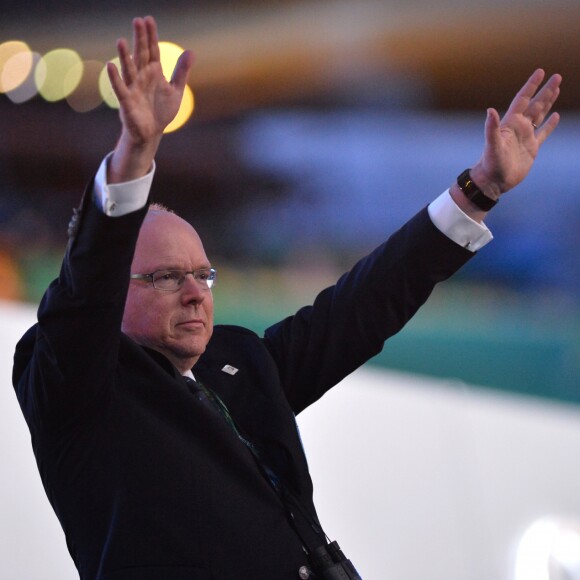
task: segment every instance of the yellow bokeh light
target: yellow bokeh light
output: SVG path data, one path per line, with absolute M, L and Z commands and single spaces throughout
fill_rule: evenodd
M 16 41 L 8 41 L 0 44 L 0 92 L 7 92 L 14 89 L 24 82 L 30 72 L 32 65 L 32 54 L 28 45 L 24 42 L 15 40 Z
M 114 92 L 108 76 L 107 67 L 105 66 L 100 73 L 98 83 L 99 91 L 104 102 L 111 108 L 118 109 L 120 105 L 118 100 Z M 117 68 L 120 72 L 120 61 L 118 57 L 111 61 Z
M 160 55 L 160 59 L 163 73 L 166 79 L 170 81 L 178 59 L 185 50 L 181 47 L 174 43 L 163 41 L 159 43 Z M 172 122 L 166 128 L 164 133 L 169 133 L 175 131 L 183 126 L 188 121 L 192 114 L 194 109 L 194 96 L 190 87 L 186 85 L 179 110 Z
M 176 64 L 179 57 L 184 51 L 184 49 L 178 45 L 170 42 L 161 41 L 163 42 L 159 42 L 160 55 L 160 59 L 163 73 L 166 79 L 170 81 Z
M 195 101 L 193 93 L 190 87 L 186 84 L 180 107 L 175 117 L 172 121 L 166 128 L 164 132 L 169 133 L 175 131 L 180 128 L 188 121 L 192 114 L 194 109 Z M 166 79 L 170 80 L 172 74 L 179 56 L 183 53 L 183 49 L 175 44 L 167 42 L 160 42 L 160 56 L 163 73 Z M 106 68 L 104 66 L 99 77 L 99 89 L 102 99 L 109 107 L 119 109 L 119 103 L 111 85 Z M 117 68 L 120 72 L 120 62 L 118 57 L 111 61 Z
M 188 121 L 192 114 L 194 109 L 194 96 L 190 87 L 186 84 L 179 110 L 172 122 L 165 128 L 164 133 L 169 133 L 175 131 L 183 126 Z
M 74 91 L 80 82 L 83 72 L 82 60 L 78 53 L 70 49 L 55 49 L 45 54 L 38 64 L 35 70 L 35 81 L 40 95 L 47 101 L 52 102 L 64 99 Z

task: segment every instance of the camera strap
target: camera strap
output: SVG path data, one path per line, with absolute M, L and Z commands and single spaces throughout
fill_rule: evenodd
M 264 455 L 258 446 L 243 435 L 231 415 L 228 408 L 218 394 L 198 381 L 195 381 L 197 387 L 214 406 L 239 439 L 243 443 L 253 456 L 260 471 L 280 499 L 287 515 L 288 520 L 301 542 L 304 551 L 309 558 L 314 569 L 315 575 L 309 575 L 309 570 L 304 570 L 304 578 L 320 578 L 324 580 L 362 580 L 355 568 L 342 552 L 336 541 L 331 542 L 325 533 L 317 517 L 300 499 L 279 475 L 273 471 L 264 459 Z

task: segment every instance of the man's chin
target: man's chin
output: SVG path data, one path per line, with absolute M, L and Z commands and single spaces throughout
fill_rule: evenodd
M 177 346 L 173 349 L 173 354 L 179 357 L 188 359 L 193 358 L 197 359 L 205 352 L 208 341 L 200 338 L 200 340 L 190 341 L 186 344 L 175 345 Z

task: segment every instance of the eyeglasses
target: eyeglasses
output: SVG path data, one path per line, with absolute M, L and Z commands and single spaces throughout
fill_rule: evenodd
M 158 270 L 154 272 L 146 274 L 134 274 L 130 275 L 130 279 L 142 279 L 151 282 L 154 288 L 161 291 L 174 292 L 180 289 L 183 285 L 188 274 L 191 274 L 199 286 L 204 289 L 208 289 L 212 288 L 215 282 L 217 273 L 212 267 L 192 271 L 178 270 Z

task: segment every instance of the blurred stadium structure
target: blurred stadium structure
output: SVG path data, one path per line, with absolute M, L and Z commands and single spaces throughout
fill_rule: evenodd
M 292 268 L 301 283 L 287 292 L 290 308 L 295 297 L 311 297 L 321 280 L 330 280 L 450 184 L 455 175 L 480 155 L 485 107 L 505 108 L 517 87 L 537 65 L 564 74 L 564 90 L 558 106 L 564 118 L 548 143 L 528 180 L 490 215 L 489 224 L 497 238 L 455 280 L 464 283 L 462 308 L 441 309 L 451 317 L 444 323 L 437 316 L 425 326 L 444 325 L 446 338 L 460 327 L 452 342 L 473 339 L 484 358 L 474 376 L 472 360 L 456 368 L 445 350 L 426 358 L 417 345 L 441 344 L 439 332 L 403 335 L 384 361 L 390 366 L 438 374 L 449 373 L 490 386 L 578 401 L 580 260 L 580 203 L 577 193 L 576 150 L 580 129 L 575 99 L 580 85 L 575 56 L 580 43 L 575 24 L 580 8 L 575 2 L 438 2 L 320 1 L 304 2 L 169 2 L 158 15 L 162 39 L 192 48 L 198 56 L 190 82 L 197 100 L 194 116 L 183 128 L 167 137 L 159 155 L 154 194 L 196 224 L 215 262 L 242 275 L 251 267 Z M 1 295 L 37 302 L 45 285 L 57 272 L 69 215 L 89 177 L 114 142 L 118 128 L 117 114 L 103 104 L 86 113 L 75 112 L 65 100 L 49 103 L 38 97 L 17 105 L 0 94 L 0 174 L 4 186 L 0 193 Z M 71 47 L 87 60 L 104 62 L 114 56 L 114 39 L 128 33 L 137 4 L 104 2 L 90 8 L 73 1 L 62 3 L 7 3 L 0 29 L 0 41 L 21 39 L 41 54 L 59 47 Z M 481 324 L 468 299 L 484 285 L 488 298 L 477 306 L 493 324 Z M 157 7 L 147 2 L 138 6 L 141 13 Z M 222 276 L 222 291 L 235 286 Z M 247 298 L 223 299 L 236 305 Z

